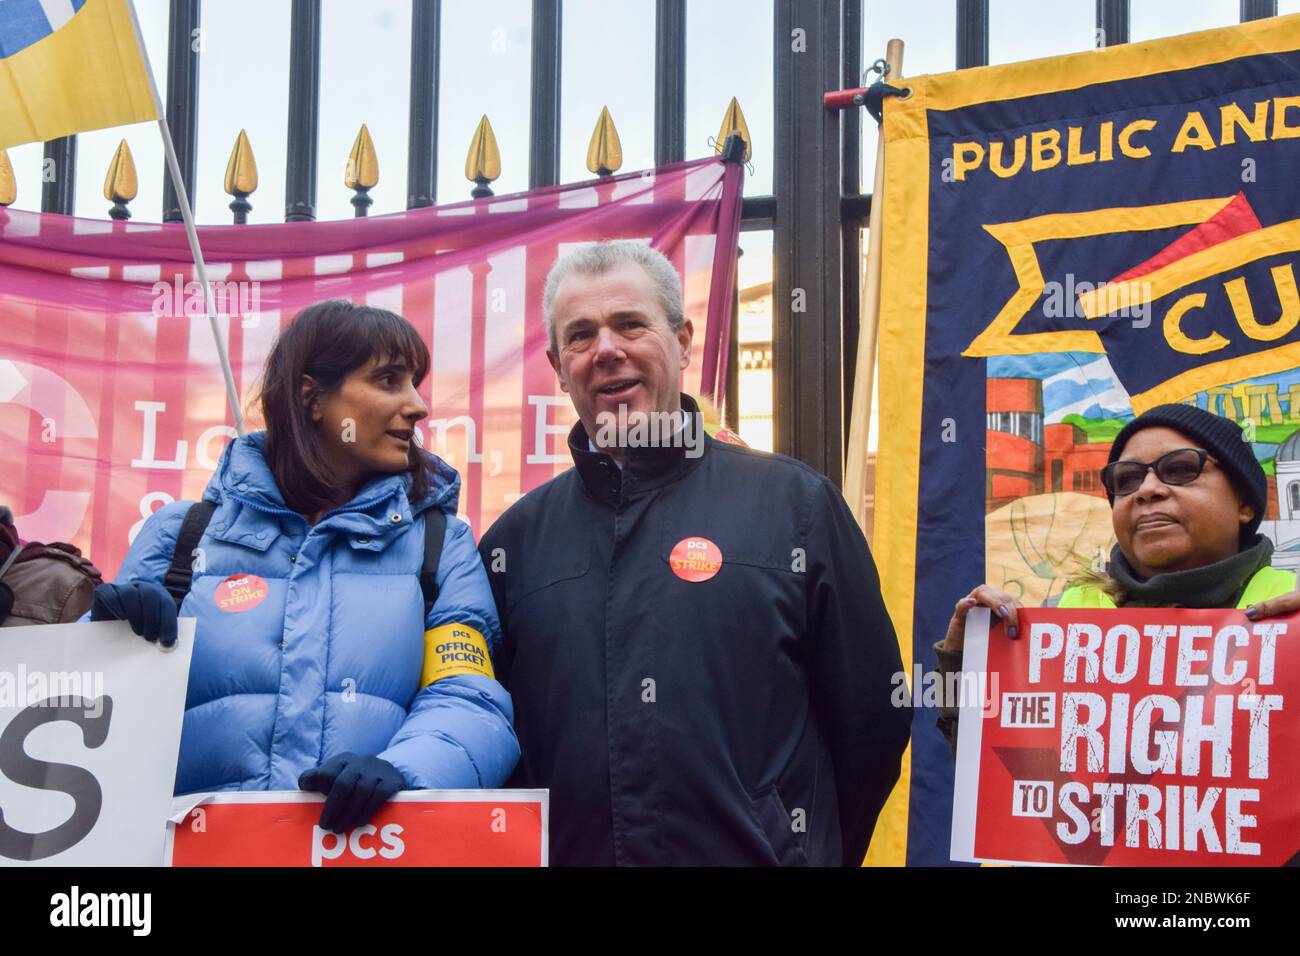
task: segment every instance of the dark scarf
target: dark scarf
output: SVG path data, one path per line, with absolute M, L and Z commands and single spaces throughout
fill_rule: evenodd
M 1149 607 L 1234 608 L 1252 576 L 1262 568 L 1268 566 L 1274 547 L 1269 538 L 1257 534 L 1253 543 L 1232 556 L 1212 564 L 1183 571 L 1156 574 L 1144 580 L 1138 576 L 1116 545 L 1112 550 L 1108 573 L 1124 591 L 1115 602 L 1121 606 Z

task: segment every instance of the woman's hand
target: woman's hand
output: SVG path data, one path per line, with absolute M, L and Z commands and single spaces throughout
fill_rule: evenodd
M 1245 609 L 1245 616 L 1251 620 L 1288 613 L 1300 610 L 1300 589 L 1280 596 L 1259 602 L 1250 606 Z
M 1006 622 L 1008 636 L 1013 639 L 1018 638 L 1018 622 L 1017 611 L 1022 605 L 1012 594 L 986 585 L 980 585 L 958 602 L 942 646 L 945 650 L 957 653 L 962 652 L 964 641 L 964 632 L 966 616 L 971 608 L 982 605 L 991 609 L 995 615 Z
M 164 647 L 172 647 L 177 641 L 177 609 L 175 601 L 169 592 L 158 583 L 137 581 L 126 585 L 102 584 L 94 590 L 91 611 L 91 621 L 123 620 L 128 622 L 136 634 L 151 642 L 158 642 Z
M 405 787 L 405 781 L 400 771 L 391 763 L 378 757 L 344 753 L 331 758 L 321 765 L 300 775 L 299 788 L 305 791 L 315 791 L 327 795 L 318 824 L 323 829 L 343 833 L 367 823 L 389 798 Z

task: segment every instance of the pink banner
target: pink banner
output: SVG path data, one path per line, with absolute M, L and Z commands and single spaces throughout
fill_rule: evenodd
M 739 166 L 712 158 L 584 183 L 373 218 L 332 222 L 202 227 L 198 231 L 246 415 L 261 368 L 278 333 L 302 307 L 325 298 L 344 298 L 397 311 L 414 324 L 431 349 L 432 371 L 420 388 L 431 414 L 419 427 L 423 442 L 461 472 L 461 514 L 479 535 L 514 499 L 571 465 L 564 438 L 576 418 L 547 361 L 541 287 L 556 257 L 577 245 L 607 238 L 643 239 L 665 253 L 683 275 L 686 311 L 697 327 L 686 391 L 722 395 L 726 333 L 732 309 L 741 181 Z M 182 226 L 110 222 L 0 209 L 0 503 L 11 506 L 23 539 L 72 541 L 111 579 L 144 518 L 166 502 L 199 498 L 233 429 L 214 343 Z M 249 431 L 262 425 L 250 414 Z

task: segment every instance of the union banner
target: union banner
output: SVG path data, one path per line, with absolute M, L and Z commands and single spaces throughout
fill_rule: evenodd
M 1116 432 L 1139 412 L 1165 402 L 1188 402 L 1241 423 L 1269 477 L 1268 509 L 1261 529 L 1276 545 L 1274 567 L 1300 569 L 1300 308 L 1295 268 L 1300 242 L 1300 17 L 1290 17 L 1050 59 L 908 79 L 911 97 L 887 100 L 880 370 L 881 420 L 875 541 L 886 599 L 914 664 L 929 671 L 955 602 L 979 582 L 1006 589 L 1031 608 L 1062 592 L 1071 575 L 1105 561 L 1113 542 L 1108 502 L 1098 476 Z M 913 720 L 910 790 L 896 794 L 889 822 L 905 839 L 910 863 L 948 862 L 953 760 L 929 709 Z

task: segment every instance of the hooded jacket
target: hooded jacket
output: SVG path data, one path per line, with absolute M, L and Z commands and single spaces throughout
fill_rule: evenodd
M 175 788 L 177 794 L 227 790 L 296 790 L 299 774 L 344 751 L 377 756 L 395 765 L 411 789 L 499 787 L 519 758 L 510 697 L 491 674 L 491 664 L 441 667 L 446 675 L 427 684 L 426 651 L 447 643 L 453 630 L 495 650 L 501 633 L 493 601 L 468 525 L 455 517 L 459 488 L 457 472 L 430 455 L 430 491 L 420 502 L 408 500 L 409 475 L 382 476 L 367 483 L 350 502 L 324 515 L 314 527 L 285 504 L 264 457 L 265 431 L 230 442 L 203 497 L 218 504 L 195 553 L 195 574 L 179 615 L 197 618 Z M 162 584 L 189 501 L 161 507 L 141 528 L 117 577 L 118 584 L 147 579 Z M 424 556 L 423 515 L 434 507 L 447 513 L 444 543 L 436 579 L 441 591 L 426 620 L 418 577 Z

